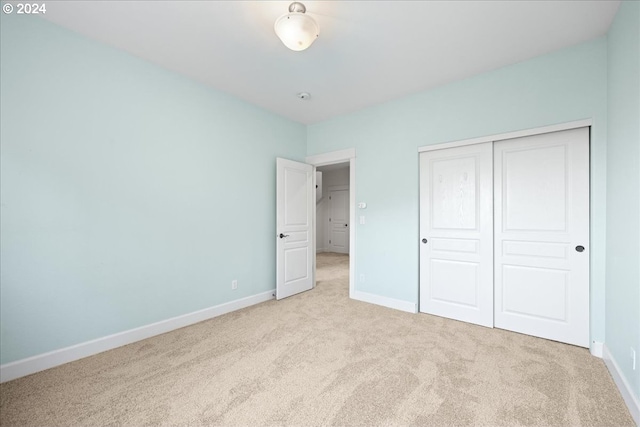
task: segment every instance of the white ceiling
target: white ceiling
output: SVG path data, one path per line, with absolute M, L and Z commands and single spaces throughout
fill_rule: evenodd
M 419 91 L 431 88 L 579 43 L 606 34 L 621 1 L 535 1 L 513 0 L 491 1 L 306 1 L 307 12 L 319 22 L 320 36 L 308 50 L 294 53 L 283 46 L 273 31 L 273 25 L 277 17 L 287 12 L 289 1 L 145 1 L 65 1 L 47 2 L 46 19 L 103 42 L 298 122 L 310 124 Z M 311 100 L 300 101 L 295 95 L 302 90 L 311 93 Z

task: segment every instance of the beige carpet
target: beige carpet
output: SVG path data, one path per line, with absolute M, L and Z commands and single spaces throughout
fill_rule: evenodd
M 405 313 L 348 299 L 348 256 L 322 253 L 318 260 L 318 288 L 279 302 L 272 301 L 1 385 L 0 418 L 1 426 L 38 425 L 237 425 L 248 426 L 271 425 L 448 425 L 633 426 L 633 421 L 602 361 L 591 356 L 585 349 L 500 330 L 484 328 L 432 316 Z

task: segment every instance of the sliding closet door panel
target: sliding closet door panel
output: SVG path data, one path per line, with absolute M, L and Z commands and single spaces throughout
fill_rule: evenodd
M 420 311 L 489 327 L 493 327 L 493 281 L 492 156 L 492 143 L 486 143 L 470 146 L 424 152 L 420 156 Z
M 589 343 L 589 129 L 582 128 L 496 142 L 494 148 L 495 242 L 495 326 L 501 328 L 586 347 Z

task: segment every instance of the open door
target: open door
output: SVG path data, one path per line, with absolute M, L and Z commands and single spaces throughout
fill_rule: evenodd
M 315 193 L 314 189 L 315 167 L 307 164 L 284 159 L 277 157 L 277 187 L 276 191 L 277 201 L 277 225 L 276 229 L 277 251 L 277 268 L 276 299 L 281 299 L 310 289 L 314 286 L 315 240 L 314 216 L 315 210 Z

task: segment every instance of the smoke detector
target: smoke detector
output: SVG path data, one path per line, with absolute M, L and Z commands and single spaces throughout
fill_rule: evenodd
M 307 92 L 301 92 L 297 94 L 297 97 L 302 100 L 307 100 L 309 99 L 311 95 Z

